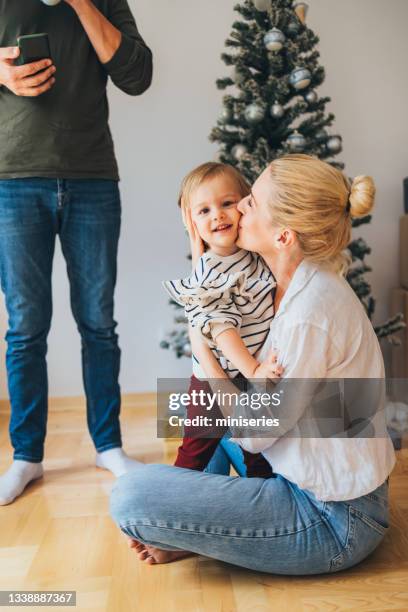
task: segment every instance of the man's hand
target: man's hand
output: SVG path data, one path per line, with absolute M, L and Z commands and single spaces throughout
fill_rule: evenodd
M 0 84 L 5 86 L 17 96 L 36 97 L 50 89 L 55 84 L 55 79 L 53 75 L 57 69 L 52 64 L 52 60 L 48 59 L 41 60 L 20 66 L 15 66 L 13 63 L 20 53 L 19 47 L 9 47 L 7 48 L 0 48 Z
M 192 218 L 191 210 L 188 206 L 183 213 L 183 221 L 189 235 L 192 258 L 193 271 L 196 266 L 198 261 L 204 252 L 204 243 L 199 234 L 195 224 Z

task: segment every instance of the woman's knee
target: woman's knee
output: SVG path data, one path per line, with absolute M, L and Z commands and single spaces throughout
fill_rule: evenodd
M 159 500 L 161 485 L 158 483 L 163 472 L 163 468 L 167 468 L 168 466 L 156 464 L 150 464 L 119 477 L 112 490 L 110 500 L 110 512 L 117 525 L 122 526 L 131 521 L 144 518 L 148 516 L 155 504 L 155 500 Z

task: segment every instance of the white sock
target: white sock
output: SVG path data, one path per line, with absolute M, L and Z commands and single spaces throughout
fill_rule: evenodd
M 11 466 L 0 478 L 0 505 L 7 505 L 14 501 L 23 491 L 29 482 L 43 476 L 43 468 L 41 463 L 36 463 L 19 460 L 14 460 Z
M 117 477 L 135 469 L 139 468 L 144 465 L 143 463 L 128 457 L 122 448 L 117 447 L 98 453 L 96 457 L 96 465 L 101 468 L 109 470 Z

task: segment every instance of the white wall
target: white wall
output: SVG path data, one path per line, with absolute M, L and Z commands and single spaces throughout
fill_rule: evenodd
M 188 360 L 178 360 L 158 346 L 161 332 L 172 326 L 172 314 L 160 284 L 160 280 L 188 273 L 187 242 L 180 222 L 176 201 L 179 182 L 184 173 L 197 164 L 214 156 L 216 149 L 206 140 L 220 109 L 221 93 L 215 88 L 215 80 L 228 71 L 219 58 L 234 17 L 233 8 L 236 0 L 137 0 L 130 0 L 141 31 L 155 54 L 155 74 L 153 87 L 139 99 L 131 98 L 112 88 L 110 92 L 112 128 L 122 176 L 123 228 L 120 249 L 116 315 L 118 320 L 122 351 L 121 385 L 124 392 L 154 390 L 157 377 L 188 376 L 190 369 Z M 320 92 L 331 96 L 333 101 L 327 108 L 336 114 L 335 130 L 343 136 L 347 174 L 371 173 L 378 183 L 378 204 L 373 223 L 360 231 L 374 249 L 370 261 L 374 269 L 371 279 L 378 302 L 377 321 L 387 317 L 390 288 L 397 283 L 398 257 L 398 218 L 402 211 L 402 178 L 408 174 L 407 152 L 408 130 L 405 114 L 408 92 L 406 75 L 408 4 L 405 0 L 310 0 L 308 22 L 320 37 L 321 60 L 328 76 Z M 82 394 L 78 338 L 69 310 L 68 288 L 63 260 L 58 249 L 54 269 L 54 319 L 49 341 L 50 392 L 53 396 Z M 2 303 L 0 309 L 0 336 L 6 332 L 6 316 Z M 0 372 L 0 397 L 6 397 L 5 373 L 2 365 Z M 1 341 L 0 350 L 4 353 L 5 345 Z

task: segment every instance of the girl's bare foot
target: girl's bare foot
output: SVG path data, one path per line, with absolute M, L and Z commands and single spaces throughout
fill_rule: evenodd
M 149 564 L 161 564 L 168 563 L 188 557 L 195 554 L 187 551 L 172 551 L 164 550 L 145 544 L 133 539 L 129 538 L 128 543 L 130 548 L 134 549 L 140 561 L 145 561 Z

